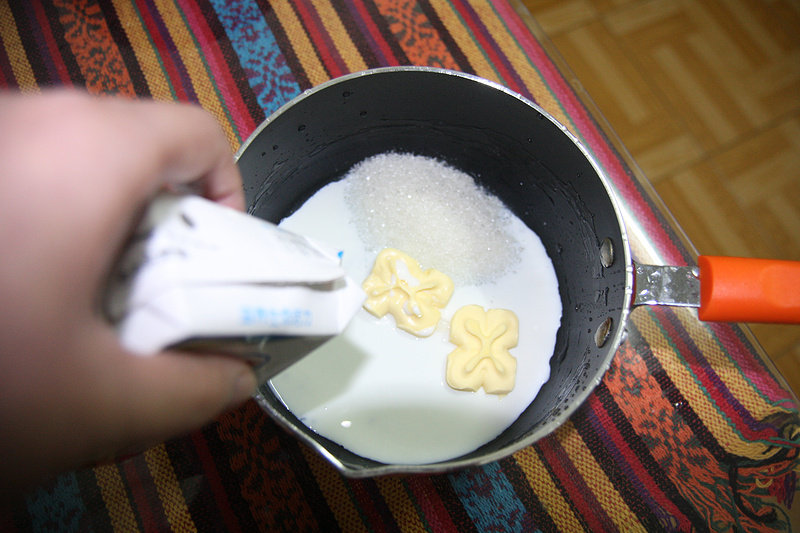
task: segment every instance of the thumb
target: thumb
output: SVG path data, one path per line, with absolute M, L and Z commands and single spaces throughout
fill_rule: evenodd
M 111 428 L 117 437 L 114 442 L 110 442 L 111 453 L 117 453 L 125 449 L 142 448 L 198 428 L 227 410 L 247 400 L 256 391 L 256 378 L 251 368 L 244 362 L 227 357 L 177 352 L 165 352 L 149 357 L 141 357 L 122 352 L 117 359 L 118 364 L 104 366 L 111 374 L 104 387 L 108 396 L 105 400 L 102 417 L 107 420 L 98 427 Z

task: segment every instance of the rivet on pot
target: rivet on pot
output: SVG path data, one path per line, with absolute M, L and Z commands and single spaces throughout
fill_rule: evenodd
M 605 238 L 602 242 L 600 248 L 600 258 L 602 266 L 606 268 L 610 267 L 614 262 L 614 248 L 612 240 L 609 238 Z
M 611 334 L 613 324 L 613 320 L 610 316 L 599 326 L 595 333 L 595 341 L 598 348 L 603 346 L 607 341 Z

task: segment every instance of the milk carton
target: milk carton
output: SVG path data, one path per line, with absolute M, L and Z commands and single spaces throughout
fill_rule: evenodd
M 168 348 L 230 354 L 253 361 L 262 381 L 276 374 L 316 347 L 342 331 L 364 301 L 363 290 L 346 275 L 341 266 L 342 251 L 333 250 L 262 220 L 198 197 L 165 193 L 157 197 L 150 205 L 111 276 L 105 304 L 107 315 L 117 328 L 122 344 L 133 353 L 146 356 Z

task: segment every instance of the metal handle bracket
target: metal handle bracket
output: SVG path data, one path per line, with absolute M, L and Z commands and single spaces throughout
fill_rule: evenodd
M 633 305 L 665 305 L 683 307 L 700 307 L 700 290 L 699 269 L 695 267 L 661 266 L 657 265 L 636 265 L 634 267 L 634 294 Z

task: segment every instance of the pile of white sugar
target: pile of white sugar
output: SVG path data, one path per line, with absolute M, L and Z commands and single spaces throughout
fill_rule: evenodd
M 470 176 L 436 159 L 409 154 L 383 153 L 366 159 L 353 167 L 345 177 L 347 184 L 345 196 L 360 237 L 368 249 L 376 253 L 386 247 L 396 248 L 416 258 L 424 269 L 434 268 L 448 275 L 458 284 L 478 285 L 496 279 L 518 263 L 520 253 L 519 245 L 508 229 L 510 215 L 500 200 L 480 188 Z

